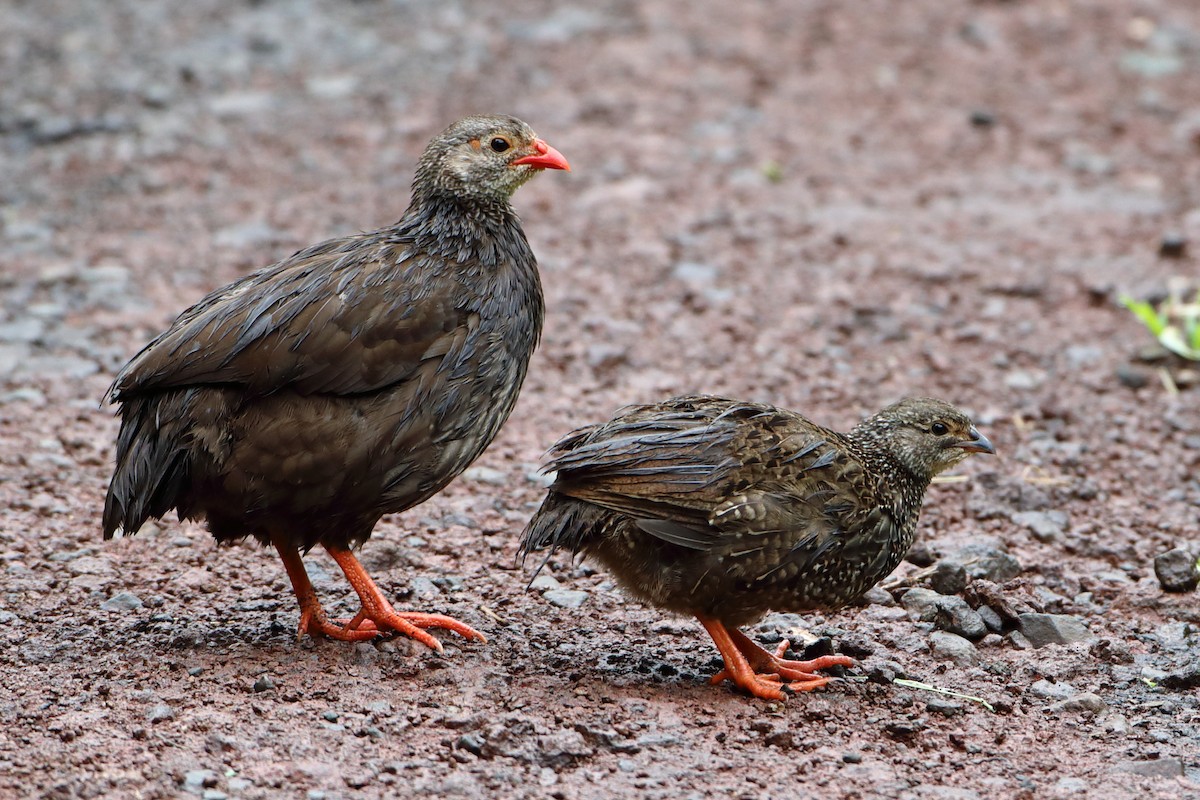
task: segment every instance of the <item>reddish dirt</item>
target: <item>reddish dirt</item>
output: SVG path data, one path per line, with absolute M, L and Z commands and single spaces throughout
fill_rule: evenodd
M 0 15 L 0 549 L 0 797 L 223 797 L 768 798 L 1200 797 L 1198 595 L 1163 593 L 1152 558 L 1200 539 L 1200 388 L 1166 392 L 1154 365 L 1133 358 L 1152 341 L 1117 296 L 1152 296 L 1200 271 L 1200 5 L 1184 0 L 910 2 L 582 3 L 109 2 L 93 14 L 68 0 L 41 0 L 3 6 Z M 278 559 L 254 546 L 216 548 L 201 527 L 166 521 L 130 539 L 103 543 L 98 526 L 117 424 L 97 403 L 116 369 L 182 308 L 227 281 L 322 238 L 390 223 L 405 207 L 412 165 L 425 141 L 454 118 L 476 111 L 514 112 L 570 158 L 575 172 L 542 176 L 515 198 L 542 266 L 548 309 L 545 337 L 512 420 L 469 475 L 423 506 L 380 523 L 362 558 L 398 606 L 453 614 L 488 634 L 486 646 L 447 639 L 441 657 L 403 640 L 353 645 L 295 639 L 296 609 Z M 1081 643 L 1026 649 L 1010 622 L 955 661 L 934 651 L 934 623 L 913 620 L 888 597 L 834 614 L 773 618 L 751 632 L 765 641 L 812 630 L 862 664 L 822 691 L 771 704 L 705 682 L 719 662 L 699 626 L 627 600 L 603 572 L 553 559 L 545 573 L 587 597 L 578 609 L 551 605 L 514 560 L 519 533 L 543 493 L 535 465 L 554 438 L 625 404 L 699 391 L 777 402 L 839 428 L 905 394 L 934 394 L 967 408 L 1003 455 L 966 464 L 962 481 L 931 488 L 922 525 L 924 553 L 936 560 L 970 544 L 1006 549 L 1022 568 L 1011 581 L 967 587 L 969 604 L 1072 615 L 1089 629 Z M 332 562 L 314 553 L 309 568 L 331 612 L 355 609 Z M 897 674 L 986 700 L 992 706 L 887 682 Z M 1163 258 L 1158 243 L 1170 231 L 1189 237 L 1190 256 Z

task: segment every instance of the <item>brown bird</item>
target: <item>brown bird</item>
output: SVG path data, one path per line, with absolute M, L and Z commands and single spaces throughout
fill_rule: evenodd
M 218 543 L 252 537 L 278 550 L 300 605 L 299 634 L 363 641 L 387 631 L 400 632 L 440 651 L 441 644 L 423 629 L 440 627 L 483 642 L 483 635 L 449 616 L 395 611 L 349 549 L 367 541 L 381 516 L 414 507 L 442 489 L 488 446 L 512 410 L 542 328 L 544 304 L 537 264 L 510 201 L 513 192 L 542 169 L 570 170 L 567 161 L 518 118 L 474 115 L 454 123 L 428 145 L 416 169 L 410 206 L 396 225 L 315 245 L 214 292 L 183 313 L 119 372 L 106 397 L 121 406 L 116 462 L 102 517 L 105 540 L 119 528 L 128 534 L 175 509 L 180 519 L 205 519 Z M 361 599 L 361 610 L 348 622 L 326 617 L 299 555 L 318 545 L 327 549 Z
M 546 470 L 557 471 L 557 478 L 525 531 L 521 553 L 561 547 L 596 558 L 638 599 L 676 613 L 696 616 L 715 643 L 726 665 L 712 683 L 727 679 L 760 698 L 783 699 L 783 688 L 806 692 L 829 682 L 814 670 L 854 664 L 846 656 L 826 656 L 808 661 L 785 660 L 786 640 L 772 655 L 737 629 L 775 610 L 788 612 L 838 608 L 859 596 L 897 566 L 913 542 L 924 493 L 933 476 L 974 453 L 995 453 L 991 444 L 958 409 L 936 399 L 907 399 L 888 407 L 843 434 L 819 426 L 790 410 L 703 395 L 626 408 L 610 421 L 576 430 L 555 444 Z

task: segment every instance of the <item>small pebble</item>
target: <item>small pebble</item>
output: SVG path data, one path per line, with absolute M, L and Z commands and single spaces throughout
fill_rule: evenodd
M 979 664 L 979 655 L 975 646 L 967 639 L 955 634 L 943 631 L 934 631 L 930 636 L 930 646 L 932 654 L 941 660 L 947 660 L 963 666 L 973 666 Z
M 936 591 L 944 595 L 955 595 L 962 591 L 966 588 L 969 578 L 965 567 L 958 561 L 951 559 L 941 559 L 937 563 L 929 579 L 931 587 Z
M 1160 257 L 1177 259 L 1186 256 L 1188 242 L 1186 238 L 1182 233 L 1176 232 L 1168 232 L 1161 237 L 1158 253 Z
M 1060 511 L 1025 511 L 1012 514 L 1011 518 L 1014 523 L 1027 528 L 1038 541 L 1045 543 L 1053 542 L 1063 533 L 1067 520 L 1066 514 Z
M 107 611 L 113 611 L 126 612 L 141 608 L 143 604 L 140 598 L 133 594 L 128 592 L 119 592 L 119 593 L 101 603 L 101 609 Z
M 157 724 L 175 719 L 175 713 L 172 707 L 166 704 L 157 704 L 150 709 L 146 715 L 146 720 L 152 724 Z
M 1073 615 L 1053 614 L 1026 613 L 1018 615 L 1018 624 L 1020 632 L 1035 649 L 1052 644 L 1071 644 L 1088 640 L 1092 635 L 1084 623 Z
M 1154 567 L 1155 573 L 1163 590 L 1169 592 L 1188 592 L 1194 590 L 1200 582 L 1200 563 L 1194 554 L 1183 548 L 1176 548 L 1157 555 L 1154 559 Z
M 1050 705 L 1049 710 L 1053 712 L 1078 712 L 1094 714 L 1100 713 L 1107 709 L 1107 705 L 1103 699 L 1094 693 L 1087 692 L 1077 694 Z
M 1183 762 L 1178 758 L 1169 757 L 1143 761 L 1126 761 L 1120 762 L 1114 767 L 1115 771 L 1150 777 L 1178 778 L 1184 775 Z
M 551 604 L 559 607 L 573 609 L 582 606 L 587 600 L 589 596 L 587 592 L 575 590 L 565 590 L 559 589 L 544 592 L 542 596 Z
M 960 703 L 944 697 L 932 697 L 926 701 L 926 710 L 930 713 L 940 714 L 949 717 L 961 715 L 965 713 L 964 706 Z
M 257 693 L 268 691 L 275 689 L 276 685 L 270 675 L 264 674 L 257 678 L 253 685 L 253 691 Z

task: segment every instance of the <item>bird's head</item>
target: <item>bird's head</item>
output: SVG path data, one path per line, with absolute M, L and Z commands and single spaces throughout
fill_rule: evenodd
M 992 443 L 976 429 L 968 417 L 950 404 L 931 398 L 907 398 L 884 409 L 856 426 L 850 437 L 868 448 L 879 448 L 888 453 L 914 475 L 926 481 L 944 470 L 954 466 L 973 453 L 996 454 Z
M 450 196 L 464 200 L 484 203 L 507 202 L 517 188 L 543 169 L 571 170 L 568 162 L 558 151 L 540 139 L 528 125 L 515 117 L 480 115 L 458 120 L 430 142 L 419 163 L 413 185 L 414 196 Z

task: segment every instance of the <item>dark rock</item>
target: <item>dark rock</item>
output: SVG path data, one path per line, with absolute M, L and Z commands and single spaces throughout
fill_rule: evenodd
M 984 109 L 977 109 L 970 112 L 969 120 L 972 126 L 979 128 L 990 128 L 996 123 L 996 119 L 995 115 L 992 111 Z
M 966 712 L 963 705 L 948 698 L 942 697 L 932 697 L 926 703 L 926 710 L 930 713 L 935 713 L 950 717 L 961 715 Z
M 456 744 L 457 748 L 471 753 L 476 756 L 481 756 L 485 742 L 481 736 L 473 733 L 461 735 Z
M 955 595 L 943 595 L 928 589 L 912 588 L 900 600 L 912 619 L 932 623 L 938 628 L 971 639 L 982 638 L 987 632 L 987 628 L 977 612 L 970 607 L 965 600 Z
M 964 590 L 968 582 L 969 577 L 965 567 L 958 561 L 950 559 L 942 559 L 937 562 L 933 572 L 929 578 L 930 584 L 934 590 L 944 595 L 955 595 Z
M 1092 635 L 1082 621 L 1072 615 L 1053 614 L 1023 613 L 1018 616 L 1018 626 L 1021 634 L 1025 636 L 1034 648 L 1037 648 L 1052 644 L 1071 644 L 1088 640 Z
M 1200 687 L 1200 661 L 1164 676 L 1159 682 L 1159 686 L 1169 690 L 1178 691 L 1190 690 Z
M 257 678 L 252 687 L 254 692 L 259 693 L 272 690 L 276 688 L 276 686 L 271 676 L 264 674 Z
M 1004 628 L 1004 624 L 1003 620 L 997 612 L 989 606 L 985 605 L 981 605 L 976 611 L 979 616 L 988 630 L 994 633 L 1002 633 Z
M 955 553 L 955 558 L 966 567 L 968 573 L 972 578 L 1001 583 L 1008 581 L 1020 574 L 1022 570 L 1020 563 L 1005 551 L 1002 544 L 996 539 L 969 544 Z
M 1160 241 L 1158 255 L 1163 258 L 1183 258 L 1187 253 L 1188 240 L 1182 233 L 1173 231 L 1163 235 Z
M 1149 371 L 1129 364 L 1121 364 L 1115 369 L 1115 374 L 1119 382 L 1126 387 L 1133 389 L 1141 389 L 1150 383 L 1153 376 Z
M 1154 558 L 1154 567 L 1156 575 L 1164 591 L 1173 592 L 1188 592 L 1194 590 L 1200 581 L 1200 563 L 1194 554 L 1183 548 L 1176 548 L 1160 554 Z
M 938 557 L 926 542 L 922 541 L 913 545 L 905 556 L 905 560 L 914 565 L 920 567 L 927 567 L 932 565 Z

